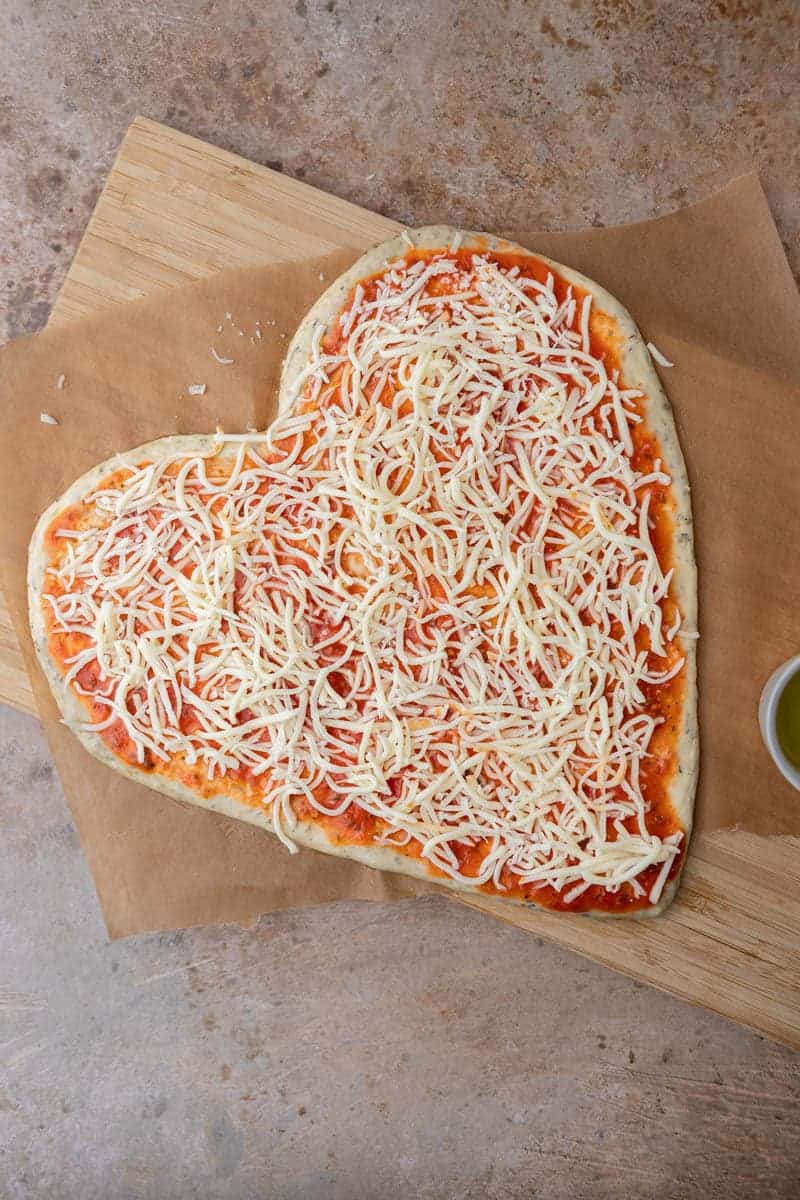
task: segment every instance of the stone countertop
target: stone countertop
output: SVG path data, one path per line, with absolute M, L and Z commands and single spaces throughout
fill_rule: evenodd
M 440 898 L 375 906 L 347 904 L 272 915 L 251 928 L 195 930 L 107 943 L 86 865 L 36 721 L 2 709 L 0 776 L 0 1195 L 15 1200 L 78 1196 L 85 1200 L 386 1198 L 513 1200 L 794 1197 L 800 1189 L 800 1059 L 754 1034 Z M 793 2 L 464 3 L 376 3 L 251 0 L 5 0 L 0 13 L 0 279 L 5 337 L 42 327 L 126 126 L 140 112 L 411 224 L 441 219 L 491 228 L 584 226 L 644 219 L 694 201 L 755 160 L 795 271 L 799 271 L 800 13 Z

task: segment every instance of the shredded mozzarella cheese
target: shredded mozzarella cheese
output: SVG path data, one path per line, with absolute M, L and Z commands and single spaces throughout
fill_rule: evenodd
M 354 805 L 380 822 L 376 842 L 397 849 L 413 845 L 438 871 L 498 888 L 549 885 L 567 905 L 594 884 L 613 892 L 657 866 L 648 899 L 657 902 L 683 838 L 679 831 L 661 839 L 648 830 L 640 776 L 658 720 L 647 709 L 645 689 L 680 672 L 679 615 L 671 602 L 665 629 L 663 604 L 671 586 L 651 543 L 647 488 L 670 482 L 660 462 L 647 477 L 633 469 L 631 429 L 640 419 L 636 399 L 591 351 L 591 298 L 557 297 L 552 274 L 542 283 L 476 254 L 467 270 L 445 251 L 429 260 L 395 261 L 372 289 L 359 286 L 335 327 L 338 340 L 315 335 L 310 363 L 295 381 L 294 409 L 260 437 L 220 436 L 229 458 L 196 456 L 127 466 L 124 479 L 97 490 L 90 499 L 97 519 L 68 530 L 47 601 L 56 633 L 83 634 L 87 645 L 68 663 L 69 679 L 80 692 L 82 670 L 96 657 L 100 674 L 92 695 L 105 714 L 90 730 L 121 721 L 139 756 L 199 764 L 210 779 L 245 770 L 260 782 L 279 837 L 291 846 L 298 797 L 323 815 L 338 815 Z
M 652 358 L 661 366 L 665 368 L 670 368 L 674 367 L 674 363 L 667 358 L 652 342 L 647 342 L 647 348 Z

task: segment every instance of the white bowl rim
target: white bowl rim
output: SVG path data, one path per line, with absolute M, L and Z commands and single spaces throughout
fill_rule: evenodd
M 785 755 L 777 739 L 776 721 L 777 709 L 780 698 L 790 679 L 800 671 L 800 653 L 779 666 L 769 678 L 762 692 L 759 705 L 759 723 L 763 740 L 772 758 L 782 775 L 793 786 L 800 791 L 800 769 L 794 766 Z

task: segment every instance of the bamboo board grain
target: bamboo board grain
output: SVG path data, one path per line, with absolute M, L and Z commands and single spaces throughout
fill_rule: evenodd
M 342 246 L 365 247 L 397 230 L 396 223 L 140 117 L 131 125 L 53 311 L 51 324 L 65 323 L 106 307 L 208 275 L 226 267 L 290 260 L 312 254 L 324 254 Z M 695 837 L 679 897 L 666 916 L 650 922 L 603 922 L 523 910 L 513 913 L 513 923 L 800 1049 L 800 973 L 797 950 L 800 921 L 800 838 L 770 838 L 732 832 Z M 5 612 L 0 615 L 0 698 L 33 712 L 33 703 Z M 509 913 L 490 899 L 462 901 L 508 921 Z

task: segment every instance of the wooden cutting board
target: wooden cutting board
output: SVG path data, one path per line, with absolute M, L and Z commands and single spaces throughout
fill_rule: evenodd
M 228 268 L 325 254 L 345 245 L 365 247 L 398 230 L 395 223 L 141 117 L 130 127 L 52 314 L 51 324 L 67 322 L 104 308 Z M 512 922 L 624 972 L 800 1048 L 800 973 L 797 954 L 800 925 L 800 838 L 760 838 L 742 832 L 695 836 L 679 897 L 666 916 L 650 922 L 598 922 L 519 910 Z M 7 616 L 0 613 L 0 698 L 33 713 L 34 704 Z M 464 901 L 508 920 L 508 914 L 487 898 Z

